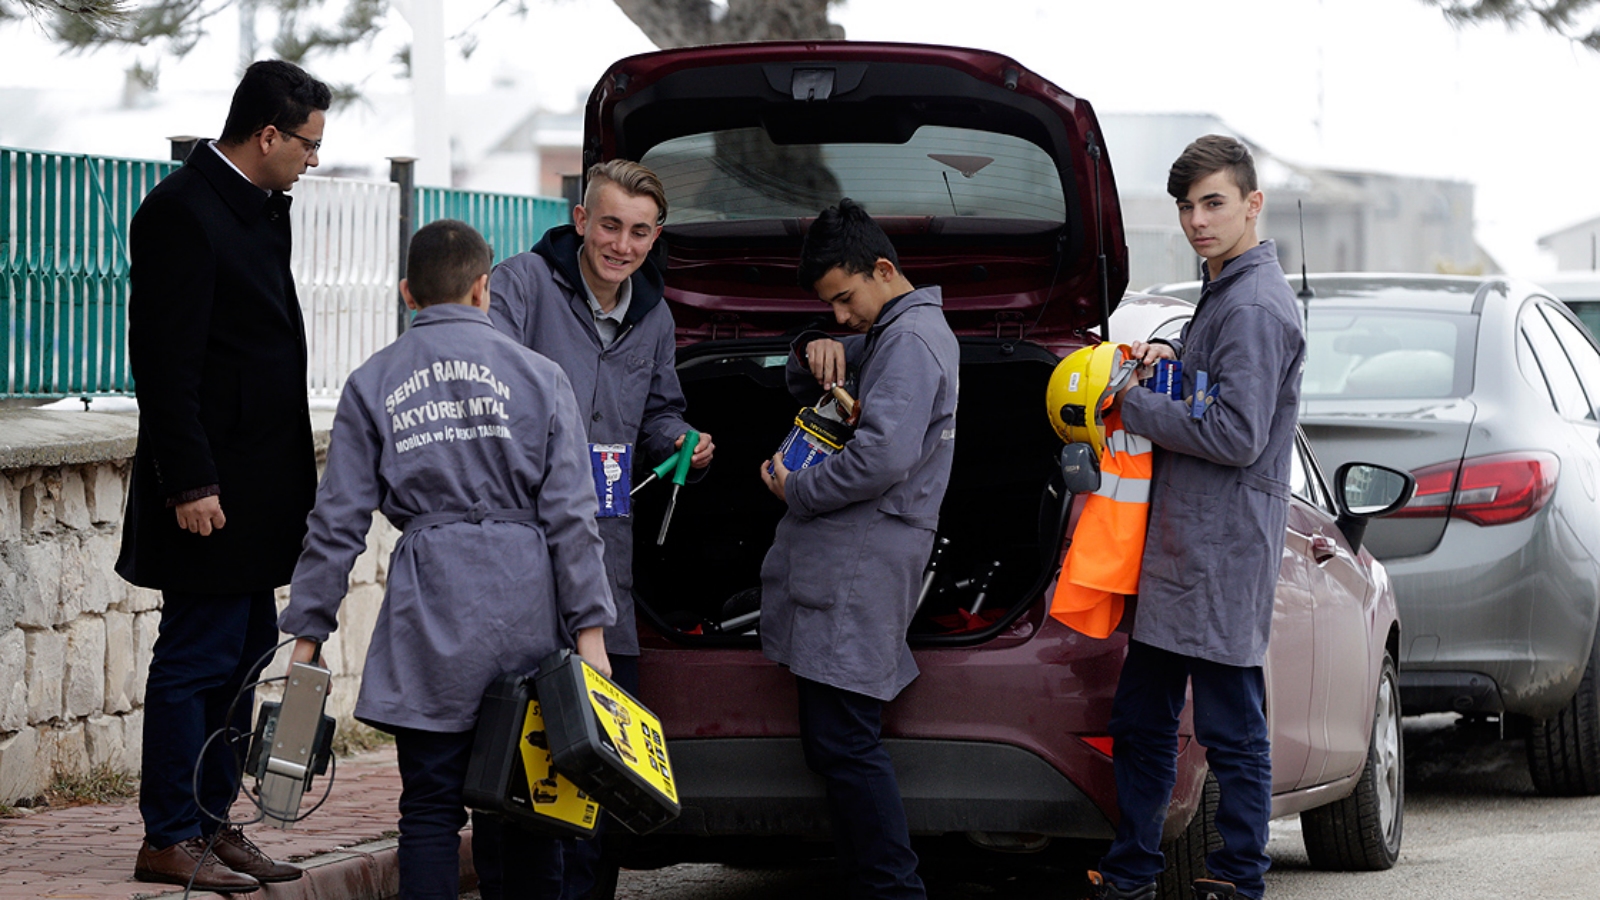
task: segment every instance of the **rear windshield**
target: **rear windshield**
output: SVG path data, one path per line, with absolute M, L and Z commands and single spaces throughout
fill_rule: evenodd
M 946 216 L 1018 219 L 1059 223 L 1065 219 L 1065 202 L 1060 177 L 1051 158 L 1038 146 L 1011 135 L 925 124 L 904 143 L 775 144 L 763 128 L 742 128 L 669 139 L 646 152 L 640 161 L 658 174 L 666 189 L 669 207 L 667 224 L 809 216 L 847 196 L 857 201 L 875 216 Z
M 1476 318 L 1469 315 L 1406 311 L 1320 309 L 1310 313 L 1302 394 L 1307 399 L 1339 397 L 1358 398 L 1434 399 L 1466 396 L 1470 391 Z

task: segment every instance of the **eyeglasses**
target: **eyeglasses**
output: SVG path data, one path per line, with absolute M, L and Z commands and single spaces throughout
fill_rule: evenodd
M 302 142 L 308 147 L 311 154 L 314 154 L 318 152 L 323 143 L 322 139 L 313 140 L 284 129 L 279 128 L 280 133 L 296 139 Z

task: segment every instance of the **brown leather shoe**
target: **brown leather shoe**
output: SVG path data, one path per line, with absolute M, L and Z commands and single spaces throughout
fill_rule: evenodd
M 272 883 L 292 881 L 301 878 L 303 870 L 293 865 L 275 862 L 246 837 L 239 825 L 227 825 L 219 831 L 213 850 L 217 857 L 229 868 L 235 871 L 250 876 L 263 883 Z
M 256 878 L 237 872 L 222 864 L 215 855 L 206 853 L 206 840 L 196 837 L 158 850 L 146 842 L 142 844 L 136 859 L 135 879 L 139 881 L 172 884 L 182 886 L 192 883 L 193 889 L 227 893 L 244 893 L 256 891 L 261 886 Z

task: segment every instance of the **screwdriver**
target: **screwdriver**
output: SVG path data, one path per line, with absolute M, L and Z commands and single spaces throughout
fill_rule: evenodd
M 645 486 L 656 480 L 666 478 L 678 466 L 679 457 L 685 452 L 680 448 L 652 470 L 650 474 L 630 491 L 630 497 L 636 496 Z M 698 433 L 692 429 L 688 432 L 696 435 L 696 444 L 698 441 Z M 689 437 L 685 436 L 685 444 L 689 443 Z M 692 457 L 692 447 L 688 454 Z
M 699 443 L 700 433 L 691 428 L 685 434 L 682 445 L 674 457 L 676 461 L 672 475 L 672 493 L 664 515 L 657 543 L 659 547 L 664 544 L 675 508 L 680 489 L 686 482 L 692 456 Z

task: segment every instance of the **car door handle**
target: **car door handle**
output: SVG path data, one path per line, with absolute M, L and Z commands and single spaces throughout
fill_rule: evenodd
M 1311 550 L 1313 558 L 1318 565 L 1322 565 L 1337 555 L 1337 541 L 1323 534 L 1318 533 L 1311 537 Z

